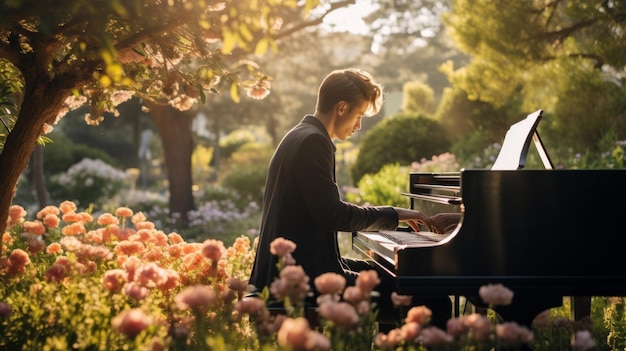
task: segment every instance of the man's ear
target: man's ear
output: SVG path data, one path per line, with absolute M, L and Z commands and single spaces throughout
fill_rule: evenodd
M 336 106 L 337 106 L 337 112 L 340 116 L 344 114 L 347 110 L 348 109 L 348 105 L 345 101 L 341 101 L 339 102 L 338 102 Z

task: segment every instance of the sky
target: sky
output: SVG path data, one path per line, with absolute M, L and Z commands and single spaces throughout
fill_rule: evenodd
M 324 24 L 328 25 L 333 27 L 335 31 L 348 31 L 357 34 L 363 34 L 367 33 L 368 29 L 362 18 L 375 10 L 378 6 L 373 4 L 369 1 L 361 1 L 363 0 L 355 2 L 357 3 L 334 11 L 325 17 Z

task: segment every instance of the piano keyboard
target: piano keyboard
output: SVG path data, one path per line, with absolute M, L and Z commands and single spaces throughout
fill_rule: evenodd
M 400 245 L 419 245 L 424 243 L 433 242 L 438 242 L 448 237 L 448 234 L 440 234 L 429 232 L 422 231 L 418 232 L 389 231 L 379 231 L 378 234 L 385 238 L 394 242 Z

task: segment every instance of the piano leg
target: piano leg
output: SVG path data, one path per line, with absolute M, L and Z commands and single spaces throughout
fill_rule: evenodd
M 563 298 L 562 296 L 550 296 L 550 295 L 534 293 L 520 295 L 516 294 L 511 305 L 507 306 L 496 306 L 495 310 L 502 318 L 505 322 L 514 321 L 521 325 L 531 328 L 533 320 L 538 314 L 547 309 L 562 306 Z
M 572 319 L 575 321 L 579 320 L 585 317 L 589 317 L 591 312 L 591 296 L 571 296 L 570 299 L 571 303 L 571 307 Z

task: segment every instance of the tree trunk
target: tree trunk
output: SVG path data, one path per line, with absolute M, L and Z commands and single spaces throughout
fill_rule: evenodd
M 18 118 L 12 130 L 6 138 L 4 148 L 0 154 L 0 233 L 4 232 L 9 212 L 20 175 L 27 167 L 38 138 L 41 134 L 44 123 L 53 123 L 64 99 L 68 94 L 66 90 L 61 89 L 47 80 L 29 82 L 22 98 L 24 102 L 19 110 Z
M 34 150 L 31 157 L 31 165 L 30 163 L 32 186 L 34 187 L 39 207 L 42 208 L 47 205 L 47 192 L 44 174 L 44 157 L 43 146 L 37 145 Z
M 164 151 L 165 161 L 170 193 L 169 204 L 170 215 L 179 214 L 183 227 L 187 226 L 187 213 L 195 208 L 194 200 L 192 190 L 192 155 L 194 146 L 191 127 L 193 118 L 197 115 L 195 111 L 180 111 L 167 105 L 159 105 L 145 101 L 145 105 L 150 109 L 150 115 L 151 115 L 159 132 L 162 142 Z

